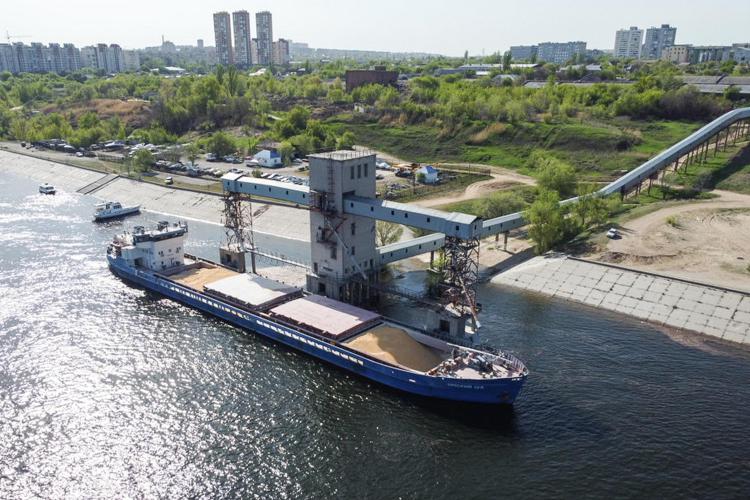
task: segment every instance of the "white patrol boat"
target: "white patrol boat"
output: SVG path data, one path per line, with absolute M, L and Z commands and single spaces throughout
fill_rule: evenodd
M 116 218 L 138 213 L 140 210 L 140 205 L 130 206 L 124 206 L 119 202 L 104 202 L 96 205 L 95 209 L 94 218 L 95 221 L 99 221 Z

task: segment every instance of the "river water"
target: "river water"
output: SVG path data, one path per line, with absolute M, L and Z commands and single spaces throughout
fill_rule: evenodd
M 494 410 L 425 402 L 388 390 L 121 282 L 109 273 L 104 259 L 105 245 L 117 230 L 161 218 L 152 214 L 104 225 L 89 221 L 95 199 L 65 192 L 52 196 L 37 195 L 34 182 L 6 175 L 0 176 L 0 498 L 138 497 L 389 498 L 685 497 L 746 498 L 750 488 L 750 353 L 689 335 L 675 337 L 628 318 L 489 285 L 480 288 L 485 339 L 518 355 L 531 369 L 528 381 L 513 410 Z M 188 250 L 215 259 L 219 227 L 192 222 Z M 264 240 L 281 246 L 287 255 L 305 257 L 299 246 Z M 391 309 L 401 316 L 415 313 L 402 305 Z

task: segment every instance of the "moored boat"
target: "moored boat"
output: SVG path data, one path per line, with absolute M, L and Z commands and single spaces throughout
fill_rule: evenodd
M 475 403 L 513 404 L 529 372 L 522 362 L 510 354 L 465 346 L 361 308 L 318 295 L 253 274 L 243 273 L 210 261 L 186 255 L 183 249 L 188 229 L 185 223 L 171 225 L 162 221 L 155 230 L 147 231 L 141 226 L 115 237 L 107 252 L 108 265 L 114 274 L 130 282 L 212 315 L 244 329 L 252 331 L 369 379 L 406 392 L 432 398 Z
M 95 205 L 94 220 L 99 221 L 123 217 L 138 213 L 140 210 L 140 205 L 130 206 L 124 206 L 119 202 L 106 202 Z

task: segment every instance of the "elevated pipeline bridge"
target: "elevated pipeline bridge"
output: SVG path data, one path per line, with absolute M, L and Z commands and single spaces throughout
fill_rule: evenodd
M 453 239 L 467 240 L 483 238 L 510 232 L 528 224 L 521 212 L 485 220 L 475 216 L 454 212 L 448 212 L 374 198 L 354 196 L 343 196 L 343 213 L 412 226 L 432 232 L 426 236 L 377 248 L 381 265 L 440 249 Z M 639 192 L 644 184 L 650 184 L 670 169 L 686 168 L 692 164 L 705 162 L 708 156 L 726 148 L 729 144 L 750 136 L 750 108 L 741 108 L 726 113 L 621 177 L 588 196 L 609 196 L 618 193 L 622 198 L 633 192 Z M 315 208 L 315 196 L 307 186 L 301 186 L 236 174 L 228 174 L 221 178 L 225 192 L 277 199 L 309 208 Z M 575 197 L 561 201 L 562 206 L 575 203 L 579 198 Z

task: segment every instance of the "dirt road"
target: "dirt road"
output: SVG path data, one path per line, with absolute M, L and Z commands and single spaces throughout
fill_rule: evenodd
M 468 186 L 462 191 L 456 191 L 444 193 L 436 197 L 417 200 L 410 203 L 424 207 L 435 207 L 455 202 L 479 198 L 487 195 L 493 192 L 505 190 L 520 185 L 534 185 L 536 181 L 532 178 L 510 171 L 500 172 L 496 172 L 497 167 L 493 167 L 492 179 L 477 182 Z
M 656 272 L 731 288 L 750 291 L 750 196 L 731 192 L 717 190 L 718 198 L 708 201 L 670 206 L 625 223 L 622 229 L 622 239 L 608 241 L 606 251 L 591 256 L 601 260 L 618 262 L 633 268 Z

